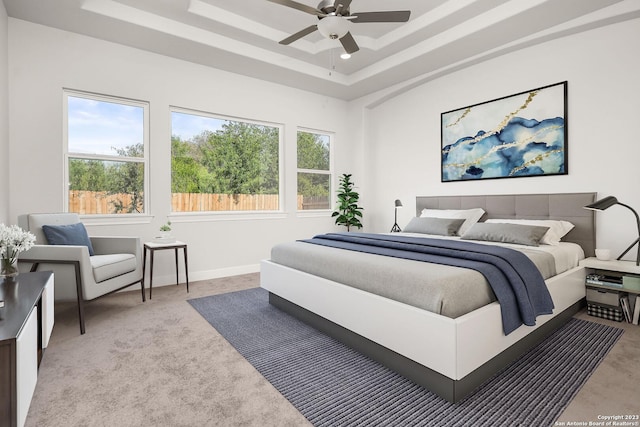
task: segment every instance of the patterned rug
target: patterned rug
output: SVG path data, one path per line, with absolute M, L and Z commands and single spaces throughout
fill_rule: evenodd
M 621 329 L 573 318 L 540 344 L 488 381 L 468 397 L 455 405 L 447 401 L 274 307 L 268 304 L 268 293 L 260 288 L 189 300 L 190 304 L 224 337 L 315 426 L 551 426 L 623 333 Z

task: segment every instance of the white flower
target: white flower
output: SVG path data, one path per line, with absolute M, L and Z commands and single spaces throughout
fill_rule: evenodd
M 30 249 L 35 243 L 35 236 L 31 233 L 23 230 L 16 225 L 8 226 L 0 223 L 0 258 L 12 261 L 16 259 L 19 253 Z

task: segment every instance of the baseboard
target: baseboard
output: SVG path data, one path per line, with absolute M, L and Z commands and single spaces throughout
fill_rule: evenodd
M 244 265 L 217 269 L 200 271 L 189 271 L 189 280 L 190 282 L 214 279 L 252 273 L 256 273 L 260 271 L 260 264 L 252 264 L 248 265 Z M 175 285 L 176 283 L 175 270 L 169 274 L 159 275 L 154 272 L 153 285 L 154 288 L 162 286 Z M 180 262 L 179 273 L 179 277 L 180 283 L 184 283 L 185 277 L 183 264 Z M 145 287 L 148 288 L 149 284 L 149 272 L 147 271 L 145 279 Z

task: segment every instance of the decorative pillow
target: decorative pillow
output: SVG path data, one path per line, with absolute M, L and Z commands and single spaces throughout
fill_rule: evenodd
M 544 235 L 540 243 L 550 245 L 558 245 L 561 240 L 574 226 L 571 222 L 560 220 L 539 220 L 517 219 L 487 219 L 485 223 L 493 223 L 516 224 L 527 225 L 544 226 L 549 227 L 549 231 Z
M 459 236 L 463 234 L 474 224 L 478 222 L 485 212 L 482 208 L 475 208 L 471 209 L 460 210 L 444 209 L 422 209 L 421 217 L 447 218 L 466 219 L 458 231 Z
M 458 231 L 466 219 L 443 218 L 423 217 L 413 217 L 403 231 L 409 233 L 419 233 L 435 235 L 452 236 L 458 235 Z
M 466 232 L 460 237 L 465 240 L 474 240 L 510 243 L 531 246 L 539 246 L 540 241 L 544 235 L 549 229 L 549 227 L 535 226 L 518 224 L 490 223 L 476 223 Z
M 94 256 L 94 251 L 85 227 L 82 223 L 75 223 L 77 224 L 63 225 L 43 225 L 42 228 L 47 241 L 51 245 L 64 245 L 87 246 L 89 251 L 90 256 Z

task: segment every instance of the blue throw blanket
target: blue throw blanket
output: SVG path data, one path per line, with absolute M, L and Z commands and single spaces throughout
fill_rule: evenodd
M 508 248 L 462 241 L 393 235 L 384 235 L 365 233 L 329 233 L 301 241 L 309 243 L 356 251 L 471 269 L 478 271 L 485 277 L 492 288 L 501 306 L 503 329 L 506 336 L 523 324 L 534 326 L 538 315 L 552 313 L 554 305 L 543 277 L 533 262 L 521 252 Z

